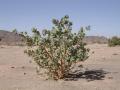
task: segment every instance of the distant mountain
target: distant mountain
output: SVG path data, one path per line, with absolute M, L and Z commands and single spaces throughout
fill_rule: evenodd
M 20 35 L 15 32 L 11 32 L 3 30 L 0 30 L 0 45 L 22 45 L 23 44 L 22 39 L 22 37 Z M 89 44 L 95 43 L 104 44 L 102 43 L 107 43 L 108 41 L 109 40 L 105 37 L 101 36 L 102 37 L 98 36 L 86 36 L 84 40 L 85 42 Z
M 104 44 L 108 43 L 108 39 L 106 37 L 102 36 L 86 36 L 84 40 L 86 43 L 91 44 L 93 43 Z
M 22 39 L 20 35 L 14 32 L 4 31 L 6 30 L 0 30 L 0 45 L 17 45 L 22 44 Z

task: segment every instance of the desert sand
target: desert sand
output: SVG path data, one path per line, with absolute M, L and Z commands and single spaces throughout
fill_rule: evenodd
M 43 78 L 44 75 L 38 75 L 36 72 L 36 65 L 32 62 L 31 64 L 30 61 L 32 59 L 22 52 L 24 51 L 25 47 L 13 46 L 0 46 L 0 90 L 120 90 L 120 47 L 109 47 L 105 44 L 90 44 L 92 45 L 88 45 L 88 46 L 91 50 L 89 59 L 82 63 L 84 67 L 86 70 L 91 71 L 90 74 L 85 75 L 76 77 L 75 80 L 60 80 L 56 81 L 52 80 L 46 80 L 44 76 Z M 99 72 L 98 73 L 98 74 L 95 73 Z M 99 75 L 97 76 L 94 75 Z

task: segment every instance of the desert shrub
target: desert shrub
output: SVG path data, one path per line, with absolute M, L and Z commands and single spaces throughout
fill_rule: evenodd
M 115 46 L 120 45 L 120 38 L 119 38 L 116 36 L 112 37 L 112 38 L 108 40 L 108 45 L 111 46 Z
M 16 34 L 18 33 L 17 29 L 13 29 L 12 32 Z
M 72 23 L 73 22 L 69 21 L 69 16 L 65 15 L 67 16 L 65 16 L 59 20 L 55 19 L 53 19 L 53 26 L 51 30 L 44 29 L 41 34 L 41 32 L 40 32 L 35 28 L 32 29 L 33 34 L 32 36 L 27 34 L 26 32 L 21 34 L 25 39 L 24 39 L 29 49 L 25 50 L 25 54 L 26 53 L 33 58 L 36 63 L 39 67 L 47 70 L 47 74 L 48 74 L 50 78 L 56 79 L 60 79 L 64 78 L 64 76 L 68 74 L 71 69 L 72 66 L 77 63 L 81 61 L 85 61 L 88 57 L 89 48 L 86 48 L 86 43 L 83 42 L 83 38 L 85 37 L 85 30 L 89 29 L 87 28 L 81 28 L 78 33 L 72 33 Z

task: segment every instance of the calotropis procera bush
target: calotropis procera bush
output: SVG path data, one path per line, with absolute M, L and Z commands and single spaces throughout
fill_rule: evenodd
M 41 34 L 37 29 L 33 28 L 32 33 L 33 31 L 33 35 L 31 36 L 26 33 L 22 33 L 21 35 L 23 36 L 26 43 L 28 47 L 28 49 L 24 51 L 30 56 L 31 56 L 40 68 L 43 68 L 47 70 L 47 74 L 50 75 L 48 76 L 54 79 L 60 79 L 64 78 L 64 76 L 68 74 L 70 70 L 72 65 L 77 63 L 77 62 L 86 60 L 88 57 L 88 55 L 89 49 L 84 47 L 87 45 L 83 42 L 83 40 L 85 36 L 85 30 L 89 29 L 88 28 L 84 28 L 82 27 L 78 33 L 72 33 L 72 22 L 69 21 L 69 16 L 65 15 L 67 16 L 65 16 L 59 20 L 55 19 L 53 19 L 53 26 L 51 30 L 46 30 L 48 29 L 43 30 Z
M 108 40 L 108 46 L 112 47 L 117 46 L 119 46 L 120 44 L 120 38 L 116 36 L 114 36 Z

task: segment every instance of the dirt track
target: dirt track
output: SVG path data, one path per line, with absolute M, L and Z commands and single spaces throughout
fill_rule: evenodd
M 94 78 L 90 81 L 89 82 L 87 78 L 82 78 L 78 77 L 77 80 L 78 81 L 66 81 L 60 80 L 58 81 L 46 80 L 42 77 L 41 76 L 36 74 L 36 71 L 35 66 L 33 63 L 29 63 L 30 58 L 26 57 L 28 56 L 23 53 L 24 48 L 23 47 L 11 46 L 0 46 L 0 90 L 120 90 L 120 47 L 113 47 L 111 48 L 106 45 L 102 45 L 94 44 L 95 45 L 91 45 L 87 46 L 90 47 L 92 53 L 93 50 L 94 52 L 94 54 L 90 55 L 90 58 L 86 61 L 83 63 L 85 68 L 87 68 L 90 70 L 98 70 L 98 71 L 102 69 L 104 71 L 108 73 L 104 74 L 105 77 L 101 78 L 104 80 L 97 80 L 97 78 Z M 93 77 L 95 73 L 92 73 L 92 77 Z

